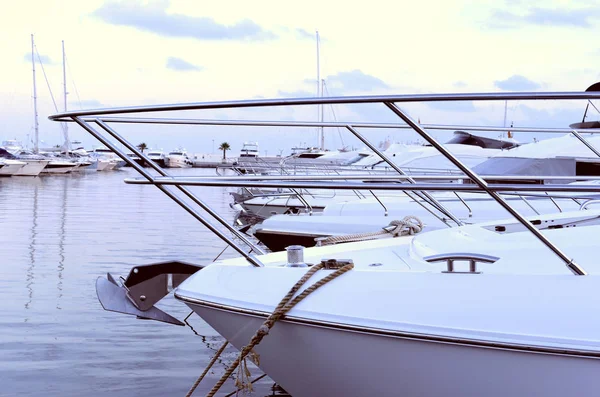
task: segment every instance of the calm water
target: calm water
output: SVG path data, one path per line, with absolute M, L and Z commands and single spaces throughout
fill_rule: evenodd
M 131 168 L 105 174 L 100 172 L 33 178 L 0 178 L 0 209 L 2 260 L 0 287 L 0 395 L 39 396 L 103 395 L 118 396 L 143 396 L 184 395 L 223 341 L 215 332 L 195 315 L 190 318 L 191 328 L 138 320 L 134 317 L 103 311 L 95 294 L 95 279 L 109 272 L 125 277 L 132 266 L 171 259 L 200 263 L 208 263 L 226 246 L 153 186 L 125 185 L 122 179 L 137 175 Z M 231 221 L 234 217 L 227 188 L 196 188 L 204 201 Z M 235 352 L 230 350 L 225 359 L 195 393 L 200 396 L 210 389 Z M 160 306 L 181 320 L 190 312 L 186 307 L 169 296 Z M 263 382 L 256 389 L 260 397 L 269 394 L 272 382 Z M 213 170 L 179 170 L 179 174 L 202 173 L 215 174 Z M 233 390 L 233 386 L 225 385 L 223 395 Z M 228 249 L 224 257 L 235 255 Z

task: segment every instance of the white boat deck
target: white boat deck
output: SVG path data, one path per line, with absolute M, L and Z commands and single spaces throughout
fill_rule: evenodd
M 318 263 L 322 258 L 353 259 L 355 269 L 318 290 L 289 313 L 290 318 L 395 332 L 471 339 L 499 343 L 600 352 L 600 319 L 592 314 L 596 307 L 595 300 L 589 300 L 600 292 L 600 264 L 596 258 L 596 248 L 590 242 L 600 231 L 600 226 L 586 226 L 542 232 L 578 262 L 591 275 L 575 276 L 559 258 L 527 232 L 497 233 L 477 225 L 419 234 L 415 237 L 405 237 L 305 249 L 306 263 Z M 284 267 L 286 252 L 279 252 L 258 257 L 267 267 L 261 268 L 250 267 L 242 258 L 217 262 L 193 276 L 178 288 L 176 294 L 185 301 L 208 302 L 235 310 L 269 313 L 307 269 Z M 483 253 L 500 257 L 496 263 L 478 265 L 479 274 L 444 273 L 446 263 L 427 263 L 422 256 L 454 252 Z M 309 284 L 331 272 L 322 269 Z

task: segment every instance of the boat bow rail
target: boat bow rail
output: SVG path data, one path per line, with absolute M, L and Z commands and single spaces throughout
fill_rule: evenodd
M 545 237 L 532 223 L 510 206 L 500 193 L 522 195 L 526 192 L 546 194 L 550 191 L 555 192 L 600 193 L 600 185 L 580 185 L 560 184 L 546 185 L 489 183 L 465 164 L 432 136 L 429 130 L 503 132 L 508 129 L 495 126 L 476 126 L 433 124 L 421 124 L 409 116 L 399 105 L 409 103 L 468 101 L 583 100 L 600 99 L 600 92 L 578 92 L 465 93 L 376 96 L 360 96 L 254 100 L 157 105 L 63 112 L 50 116 L 51 120 L 59 122 L 73 122 L 79 125 L 141 174 L 144 179 L 128 179 L 127 183 L 145 183 L 154 185 L 245 258 L 251 266 L 262 267 L 261 256 L 265 252 L 189 190 L 187 186 L 228 186 L 288 189 L 300 197 L 304 191 L 295 189 L 341 189 L 362 191 L 387 190 L 403 193 L 449 226 L 464 224 L 432 195 L 430 191 L 478 191 L 487 193 L 565 263 L 575 275 L 585 275 L 586 271 Z M 336 170 L 332 174 L 300 177 L 283 173 L 276 175 L 239 175 L 234 178 L 224 177 L 204 178 L 173 177 L 114 129 L 114 124 L 201 125 L 240 127 L 305 127 L 344 128 L 381 158 L 396 174 L 361 173 L 356 175 L 345 175 Z M 274 120 L 220 120 L 197 118 L 154 117 L 159 114 L 187 111 L 201 112 L 206 110 L 318 105 L 336 105 L 381 104 L 398 117 L 398 123 L 332 122 L 317 122 Z M 388 156 L 365 138 L 358 129 L 380 129 L 409 130 L 416 133 L 437 150 L 459 170 L 459 174 L 427 175 L 431 180 L 449 181 L 452 183 L 421 183 L 423 176 L 409 175 Z M 590 128 L 591 123 L 582 123 L 581 129 L 561 128 L 509 127 L 515 132 L 571 133 L 596 155 L 600 156 L 600 152 L 583 137 L 584 133 L 598 131 Z M 153 175 L 128 156 L 119 144 L 141 159 L 159 175 Z M 506 176 L 510 181 L 528 179 L 522 176 Z M 138 311 L 144 305 L 129 296 Z M 182 199 L 178 194 L 184 194 L 192 203 Z M 500 176 L 493 176 L 493 181 L 502 180 Z M 589 199 L 598 198 L 593 195 L 580 198 Z M 151 112 L 153 117 L 146 117 Z

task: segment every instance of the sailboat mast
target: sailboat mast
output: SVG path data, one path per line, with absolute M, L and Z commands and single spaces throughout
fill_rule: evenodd
M 320 74 L 320 40 L 318 31 L 316 31 L 316 35 L 317 69 L 317 97 L 322 97 L 323 95 Z M 322 125 L 319 129 L 320 145 L 322 150 L 324 148 L 324 135 L 323 128 Z M 318 105 L 318 120 L 323 121 L 323 105 Z
M 321 109 L 321 115 L 320 119 L 321 125 L 321 131 L 320 138 L 321 136 L 320 146 L 321 150 L 325 150 L 324 133 L 324 128 L 322 125 L 324 121 L 324 109 L 322 104 L 320 105 Z M 325 96 L 324 95 L 324 87 L 325 81 L 323 78 L 321 81 L 321 97 Z
M 36 83 L 35 60 L 35 53 L 34 36 L 35 35 L 31 34 L 31 52 L 32 60 L 33 82 L 33 95 L 34 117 L 34 130 L 35 134 L 34 145 L 34 152 L 38 154 L 39 148 L 39 129 L 37 107 L 37 94 Z
M 64 111 L 67 112 L 67 97 L 68 91 L 67 93 L 66 70 L 66 58 L 65 53 L 64 40 L 62 40 L 62 56 L 63 78 L 63 91 Z M 68 132 L 68 124 L 63 122 L 63 127 L 65 142 L 65 150 L 70 153 L 70 144 Z

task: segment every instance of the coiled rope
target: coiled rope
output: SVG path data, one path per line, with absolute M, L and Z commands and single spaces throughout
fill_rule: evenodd
M 260 343 L 277 321 L 281 319 L 292 308 L 317 289 L 352 269 L 354 265 L 350 263 L 334 271 L 304 290 L 298 295 L 294 297 L 296 293 L 316 272 L 324 267 L 327 263 L 322 263 L 312 266 L 292 288 L 287 293 L 270 316 L 266 319 L 256 332 L 247 345 L 242 348 L 238 356 L 207 395 L 207 397 L 213 397 L 232 374 L 239 365 L 242 371 L 238 371 L 238 378 L 236 381 L 236 387 L 240 390 L 252 391 L 252 387 L 251 383 L 244 380 L 250 376 L 245 361 L 248 355 L 258 366 L 259 362 L 259 356 L 251 350 Z M 187 397 L 191 395 L 204 376 L 207 371 L 206 369 L 188 393 Z M 224 349 L 224 345 L 217 354 L 220 354 Z M 213 358 L 213 362 L 217 360 Z
M 394 237 L 417 234 L 423 230 L 424 226 L 423 222 L 418 217 L 410 215 L 405 217 L 401 220 L 394 220 L 390 222 L 388 226 L 379 231 L 375 232 L 351 234 L 338 236 L 332 236 L 321 238 L 316 238 L 317 244 L 319 246 L 331 245 L 340 243 L 372 240 L 377 239 L 385 235 L 390 234 Z

